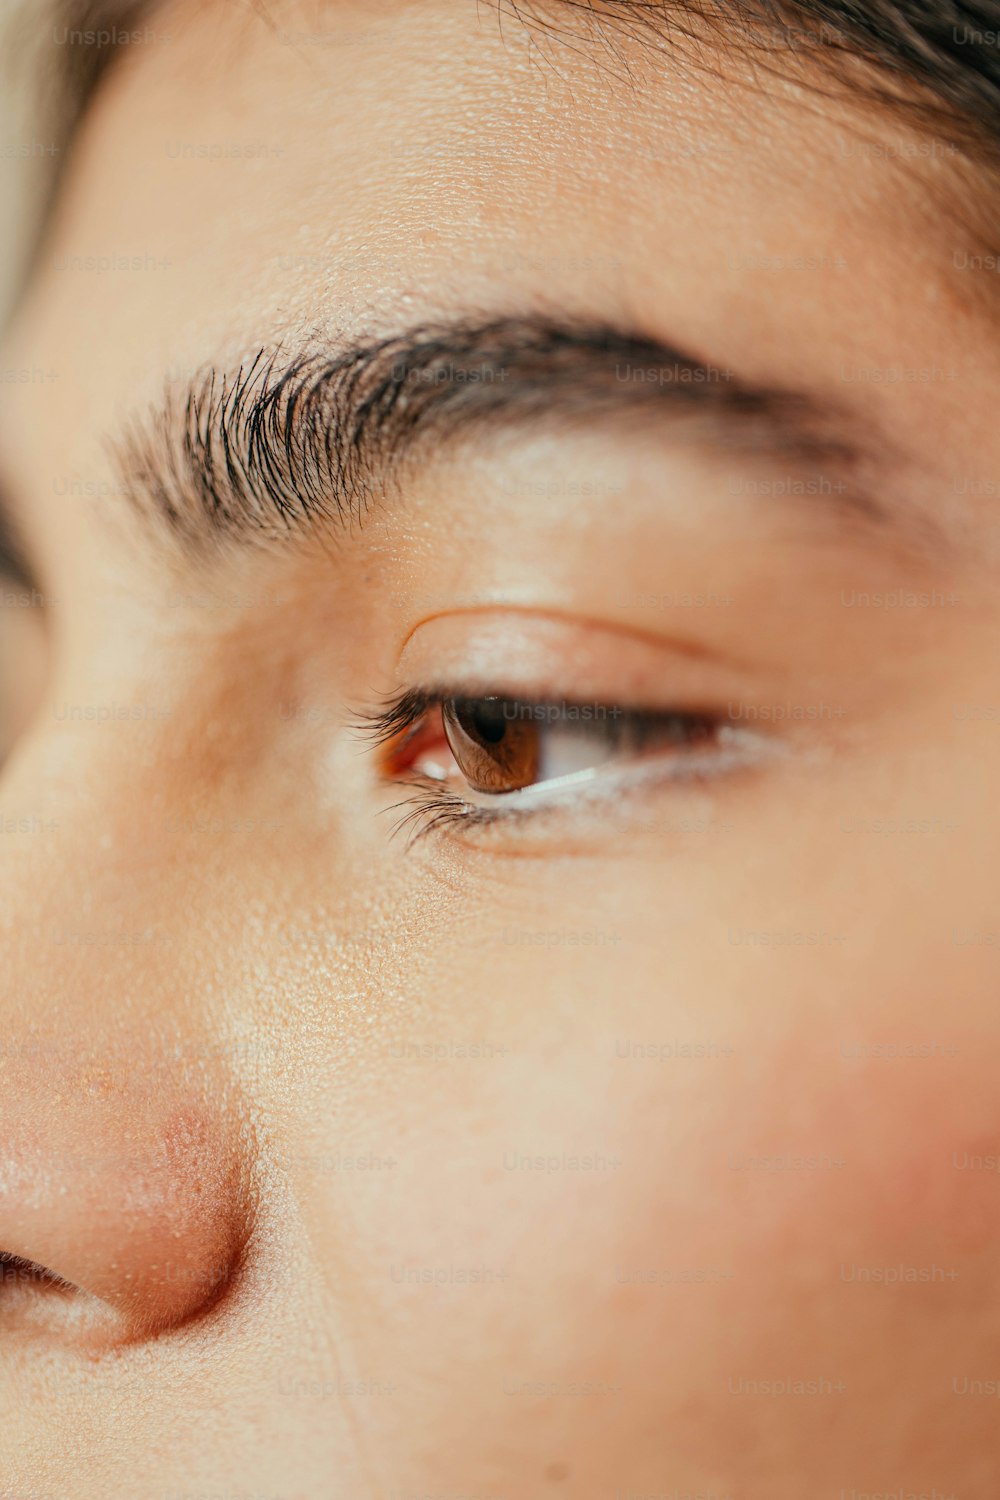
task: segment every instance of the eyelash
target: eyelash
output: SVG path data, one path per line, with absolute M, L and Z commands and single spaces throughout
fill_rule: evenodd
M 539 793 L 535 806 L 511 802 L 526 793 L 515 791 L 489 794 L 493 806 L 475 802 L 418 772 L 410 775 L 397 774 L 393 779 L 411 788 L 413 794 L 388 810 L 403 812 L 391 828 L 392 836 L 406 833 L 408 847 L 429 833 L 460 824 L 465 828 L 481 828 L 502 820 L 533 818 L 542 809 L 546 786 L 551 787 L 550 797 L 576 778 L 570 776 L 543 780 L 526 791 Z M 683 755 L 687 763 L 682 774 L 675 764 L 668 779 L 703 778 L 712 773 L 701 759 L 696 765 L 694 752 L 711 741 L 707 752 L 717 758 L 721 754 L 717 743 L 728 727 L 723 717 L 704 712 L 626 709 L 613 705 L 562 703 L 561 712 L 576 713 L 588 732 L 604 733 L 628 741 L 634 756 L 647 744 L 672 732 L 677 757 Z M 445 690 L 408 689 L 389 699 L 382 707 L 358 714 L 354 728 L 375 750 L 402 749 L 415 737 L 428 717 L 454 700 L 480 701 L 494 695 Z M 520 714 L 536 717 L 541 724 L 552 726 L 551 711 L 560 705 L 505 697 L 504 702 L 516 707 Z

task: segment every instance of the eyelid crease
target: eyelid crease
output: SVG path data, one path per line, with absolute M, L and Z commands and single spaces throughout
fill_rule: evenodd
M 543 625 L 622 637 L 696 661 L 721 659 L 739 669 L 747 669 L 750 663 L 733 657 L 729 651 L 721 652 L 708 642 L 693 636 L 666 635 L 653 629 L 645 629 L 631 622 L 605 618 L 592 618 L 574 609 L 567 609 L 565 613 L 551 607 L 540 608 L 530 604 L 506 603 L 498 599 L 473 606 L 449 607 L 423 617 L 408 629 L 398 649 L 400 662 L 417 633 L 440 621 L 468 620 L 478 626 L 498 624 L 506 628 L 510 623 L 539 622 Z

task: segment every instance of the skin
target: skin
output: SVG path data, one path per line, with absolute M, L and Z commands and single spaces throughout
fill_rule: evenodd
M 14 744 L 3 770 L 3 1061 L 0 1247 L 65 1279 L 69 1290 L 23 1274 L 0 1285 L 0 1471 L 12 1495 L 305 1498 L 700 1495 L 786 1500 L 897 1489 L 983 1499 L 994 1494 L 995 1404 L 965 1384 L 998 1377 L 996 1021 L 998 811 L 996 527 L 987 483 L 1000 474 L 996 350 L 983 288 L 956 264 L 979 240 L 948 195 L 948 157 L 917 154 L 903 125 L 772 81 L 757 91 L 716 45 L 714 74 L 677 55 L 546 38 L 474 7 L 388 5 L 279 12 L 276 29 L 220 6 L 165 8 L 160 42 L 137 47 L 107 81 L 88 118 L 3 362 L 58 372 L 11 388 L 2 467 L 44 607 L 4 607 Z M 479 440 L 426 458 L 348 540 L 225 552 L 191 567 L 123 498 L 104 438 L 172 381 L 308 328 L 331 342 L 469 311 L 582 317 L 639 327 L 757 382 L 799 387 L 885 434 L 866 481 L 905 520 L 871 526 L 820 494 L 774 499 L 759 484 L 824 474 L 599 421 Z M 462 686 L 539 700 L 711 708 L 759 735 L 757 759 L 702 779 L 624 784 L 525 822 L 390 838 L 399 788 L 351 726 L 358 709 L 436 675 Z M 136 272 L 85 272 L 71 258 L 106 253 L 164 261 Z M 175 142 L 262 145 L 252 158 L 178 157 Z M 843 374 L 894 366 L 939 372 L 896 382 Z M 911 602 L 885 609 L 858 598 L 896 590 Z M 818 1381 L 807 1394 L 753 1385 Z

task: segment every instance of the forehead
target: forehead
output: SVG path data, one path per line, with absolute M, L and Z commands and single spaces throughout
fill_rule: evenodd
M 85 122 L 23 323 L 25 359 L 55 359 L 63 375 L 43 401 L 28 387 L 11 463 L 27 476 L 33 454 L 43 452 L 57 474 L 103 472 L 99 446 L 130 406 L 161 395 L 165 375 L 180 378 L 305 329 L 338 342 L 460 312 L 489 317 L 523 312 L 604 319 L 635 327 L 761 382 L 795 382 L 843 397 L 845 357 L 858 368 L 931 363 L 925 329 L 914 307 L 949 316 L 950 360 L 978 341 L 951 264 L 957 232 L 926 190 L 943 164 L 914 150 L 896 121 L 866 119 L 773 78 L 757 79 L 738 53 L 676 37 L 668 48 L 630 42 L 627 32 L 553 34 L 477 5 L 339 2 L 273 6 L 265 14 L 229 6 L 168 5 L 108 77 Z M 953 392 L 933 382 L 906 393 L 916 423 L 921 401 L 949 402 Z
M 844 112 L 820 111 L 775 78 L 763 92 L 743 76 L 738 56 L 675 42 L 666 50 L 633 45 L 616 29 L 613 44 L 525 27 L 486 6 L 338 5 L 277 7 L 267 20 L 226 5 L 165 7 L 145 43 L 122 58 L 87 121 L 64 201 L 55 284 L 113 294 L 123 327 L 154 304 L 173 330 L 197 299 L 206 338 L 239 336 L 230 316 L 236 284 L 291 322 L 321 318 L 364 321 L 375 286 L 386 318 L 411 298 L 492 303 L 498 283 L 572 303 L 602 295 L 625 307 L 665 281 L 750 303 L 779 276 L 807 314 L 818 286 L 847 281 L 875 235 L 899 237 L 894 259 L 911 255 L 924 196 L 920 173 L 877 162 Z

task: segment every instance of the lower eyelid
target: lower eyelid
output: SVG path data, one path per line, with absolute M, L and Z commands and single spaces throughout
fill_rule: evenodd
M 604 767 L 504 794 L 484 794 L 466 790 L 441 795 L 441 788 L 426 783 L 423 792 L 427 799 L 424 807 L 412 807 L 407 817 L 414 840 L 427 831 L 473 839 L 516 826 L 519 843 L 527 837 L 544 843 L 553 830 L 566 831 L 568 817 L 574 821 L 606 818 L 609 811 L 631 811 L 634 803 L 659 789 L 703 790 L 741 773 L 751 774 L 787 754 L 789 748 L 756 731 L 722 726 L 723 748 L 693 750 L 677 756 L 653 755 L 612 769 Z

